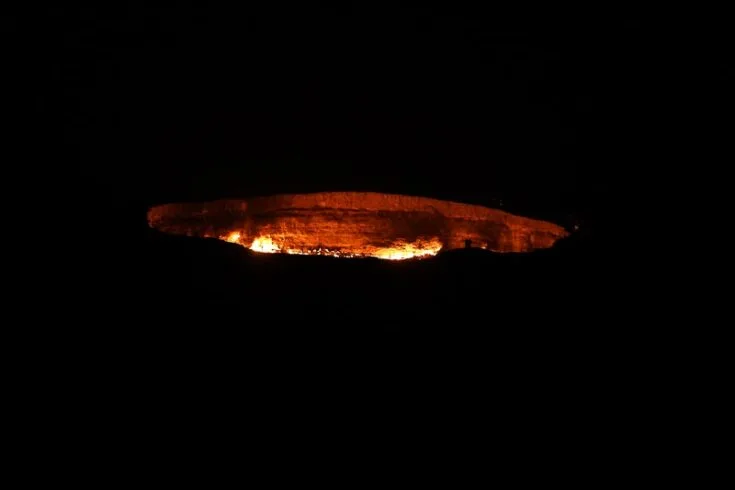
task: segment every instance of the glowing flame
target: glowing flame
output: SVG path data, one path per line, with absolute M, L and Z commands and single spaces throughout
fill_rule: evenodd
M 510 214 L 504 211 L 479 206 L 420 197 L 366 192 L 329 192 L 308 194 L 289 194 L 243 199 L 227 199 L 205 203 L 174 203 L 152 207 L 148 212 L 148 226 L 163 232 L 190 236 L 213 237 L 251 249 L 256 252 L 345 257 L 377 257 L 388 261 L 433 256 L 441 249 L 454 249 L 467 247 L 495 252 L 522 252 L 551 247 L 556 241 L 569 235 L 569 231 L 555 224 Z
M 240 240 L 241 236 L 240 232 L 234 231 L 235 232 L 231 232 L 227 235 L 221 237 L 219 237 L 225 241 L 232 243 L 240 243 Z
M 251 243 L 250 249 L 257 252 L 268 253 L 275 253 L 280 251 L 282 249 L 268 236 L 261 236 L 263 237 L 258 237 Z
M 249 248 L 253 251 L 263 253 L 286 253 L 294 255 L 317 255 L 339 257 L 372 257 L 389 260 L 400 260 L 425 257 L 436 255 L 442 247 L 441 241 L 436 238 L 426 240 L 420 239 L 414 242 L 397 241 L 389 247 L 379 248 L 372 247 L 357 251 L 353 250 L 344 250 L 324 248 L 305 249 L 291 248 L 275 242 L 271 236 L 263 235 L 254 239 Z M 225 239 L 234 243 L 239 243 L 240 235 L 236 232 L 228 235 Z
M 407 243 L 399 242 L 388 248 L 379 249 L 371 255 L 378 258 L 390 260 L 400 260 L 430 256 L 436 255 L 442 247 L 441 243 L 438 239 L 426 240 L 418 240 L 413 243 Z

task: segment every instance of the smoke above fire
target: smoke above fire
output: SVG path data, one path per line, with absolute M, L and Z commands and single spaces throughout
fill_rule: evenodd
M 372 257 L 389 260 L 397 260 L 432 257 L 440 251 L 470 246 L 497 252 L 523 252 L 550 247 L 558 240 L 567 236 L 568 232 L 558 225 L 480 206 L 413 196 L 355 192 L 333 192 L 310 194 L 288 194 L 242 200 L 225 200 L 197 203 L 176 203 L 152 207 L 147 214 L 150 227 L 164 232 L 192 236 L 216 238 L 243 246 L 258 253 L 283 253 L 297 255 L 322 255 L 347 258 Z

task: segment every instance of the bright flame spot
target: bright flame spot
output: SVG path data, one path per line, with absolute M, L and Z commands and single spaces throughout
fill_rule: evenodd
M 322 248 L 308 249 L 291 248 L 277 243 L 268 235 L 264 235 L 256 238 L 249 247 L 252 251 L 264 253 L 286 253 L 296 255 L 318 255 L 338 257 L 372 257 L 389 260 L 400 260 L 425 257 L 436 255 L 442 247 L 442 243 L 436 238 L 428 240 L 418 240 L 412 243 L 400 241 L 393 244 L 389 247 L 381 248 L 370 248 L 358 251 Z
M 239 243 L 241 236 L 240 232 L 234 231 L 235 232 L 231 232 L 227 235 L 220 238 L 228 242 L 233 243 Z
M 405 243 L 399 242 L 388 248 L 379 249 L 371 255 L 378 258 L 390 260 L 400 260 L 430 256 L 436 255 L 442 247 L 441 242 L 437 239 L 433 239 L 428 241 L 422 240 L 418 240 L 413 243 Z
M 278 252 L 282 249 L 268 236 L 261 236 L 263 237 L 258 237 L 251 243 L 250 249 L 257 252 L 269 253 L 273 253 Z

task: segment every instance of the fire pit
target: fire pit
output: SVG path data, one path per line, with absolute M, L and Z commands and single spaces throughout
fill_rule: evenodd
M 199 237 L 211 237 L 242 245 L 256 252 L 345 257 L 373 257 L 392 260 L 430 257 L 442 250 L 470 247 L 499 252 L 523 252 L 550 247 L 558 240 L 569 235 L 565 229 L 553 223 L 527 218 L 480 206 L 420 197 L 364 192 L 331 192 L 307 194 L 288 194 L 242 200 L 223 200 L 200 203 L 176 203 L 152 207 L 147 214 L 150 227 L 164 232 Z

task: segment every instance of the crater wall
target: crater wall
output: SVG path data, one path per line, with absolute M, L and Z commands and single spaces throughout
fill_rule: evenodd
M 361 250 L 391 246 L 397 242 L 411 242 L 433 239 L 440 241 L 443 249 L 461 248 L 465 246 L 465 240 L 472 240 L 472 245 L 498 252 L 523 252 L 550 247 L 558 240 L 569 235 L 565 229 L 553 223 L 528 218 L 491 208 L 421 197 L 364 192 L 330 192 L 309 194 L 288 194 L 242 200 L 222 200 L 209 202 L 167 204 L 151 208 L 148 213 L 148 222 L 151 227 L 165 232 L 192 236 L 226 238 L 236 232 L 238 243 L 248 246 L 258 237 L 270 237 L 284 249 L 305 250 L 324 248 L 352 251 L 359 254 Z

